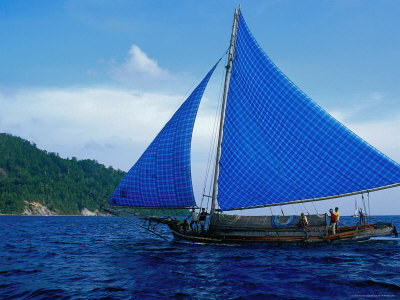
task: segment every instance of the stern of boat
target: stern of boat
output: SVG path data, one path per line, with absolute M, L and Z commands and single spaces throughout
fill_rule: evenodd
M 350 226 L 340 227 L 337 233 L 333 235 L 325 235 L 324 240 L 332 242 L 360 241 L 368 240 L 373 237 L 385 237 L 394 235 L 396 237 L 398 236 L 396 228 L 393 224 L 386 222 L 378 222 L 374 224 L 361 224 Z

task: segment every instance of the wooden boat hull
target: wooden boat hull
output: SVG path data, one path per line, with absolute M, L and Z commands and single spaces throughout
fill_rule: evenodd
M 220 243 L 224 244 L 261 243 L 306 243 L 311 244 L 324 243 L 350 242 L 367 240 L 371 237 L 397 235 L 396 227 L 391 224 L 379 222 L 375 224 L 367 224 L 339 227 L 337 233 L 333 234 L 330 233 L 325 214 L 317 215 L 307 215 L 309 224 L 306 228 L 299 226 L 299 216 L 249 216 L 227 215 L 218 214 L 211 217 L 207 230 L 203 233 L 197 230 L 190 230 L 188 223 L 173 218 L 165 217 L 147 217 L 139 218 L 149 223 L 147 227 L 139 226 L 156 234 L 155 232 L 149 229 L 151 224 L 158 223 L 167 225 L 171 231 L 176 240 L 198 243 Z M 126 212 L 103 207 L 105 211 L 119 216 L 125 218 L 129 217 L 138 218 L 138 216 Z
M 394 232 L 394 226 L 389 225 L 379 229 L 375 228 L 373 224 L 368 224 L 367 228 L 361 228 L 357 230 L 351 230 L 346 232 L 321 236 L 312 236 L 308 237 L 305 235 L 284 235 L 286 236 L 273 235 L 241 234 L 226 234 L 222 235 L 218 234 L 208 233 L 200 234 L 202 233 L 185 232 L 178 230 L 172 225 L 170 225 L 170 229 L 175 239 L 197 243 L 222 243 L 227 244 L 250 243 L 319 243 L 363 241 L 372 238 L 370 237 L 387 236 L 391 236 Z
M 316 215 L 316 218 L 309 218 L 314 222 L 306 228 L 300 227 L 294 222 L 288 226 L 260 226 L 265 220 L 269 221 L 271 217 L 245 217 L 241 222 L 237 222 L 221 226 L 221 222 L 217 223 L 215 219 L 210 221 L 210 225 L 207 231 L 203 233 L 190 230 L 183 222 L 177 221 L 171 221 L 168 225 L 175 239 L 185 241 L 197 243 L 220 243 L 229 244 L 252 243 L 306 243 L 310 244 L 323 243 L 351 242 L 368 240 L 372 237 L 383 236 L 389 236 L 397 232 L 394 226 L 389 223 L 368 224 L 340 227 L 337 233 L 333 234 L 329 232 L 329 225 L 319 223 L 323 215 Z M 289 224 L 286 219 L 286 224 Z

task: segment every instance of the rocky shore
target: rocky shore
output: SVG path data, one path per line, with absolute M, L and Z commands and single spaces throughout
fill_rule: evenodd
M 29 216 L 56 216 L 63 215 L 55 211 L 50 210 L 49 208 L 38 202 L 32 202 L 24 201 L 26 205 L 25 206 L 22 214 L 20 215 Z M 108 216 L 108 214 L 100 212 L 98 209 L 91 211 L 87 208 L 83 208 L 79 216 Z

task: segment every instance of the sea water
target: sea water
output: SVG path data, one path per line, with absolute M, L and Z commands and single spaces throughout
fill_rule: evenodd
M 400 299 L 400 239 L 392 238 L 375 239 L 368 242 L 341 244 L 327 244 L 315 246 L 291 246 L 207 245 L 175 242 L 164 225 L 158 229 L 168 237 L 164 240 L 118 217 L 32 217 L 0 216 L 0 298 L 35 299 L 86 299 L 112 298 L 117 299 L 153 299 L 176 298 L 199 299 L 294 299 L 298 298 L 321 299 L 373 299 L 377 298 Z M 400 216 L 386 216 L 378 219 L 393 222 L 400 230 Z M 341 217 L 343 223 L 355 221 L 351 218 Z

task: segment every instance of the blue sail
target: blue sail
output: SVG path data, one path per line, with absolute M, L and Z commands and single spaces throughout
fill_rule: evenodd
M 217 63 L 209 72 L 202 81 L 180 107 L 164 127 L 117 187 L 113 193 L 108 203 L 112 205 L 138 207 L 162 207 L 169 208 L 188 207 L 196 205 L 193 193 L 191 177 L 190 156 L 192 132 L 196 116 L 202 95 L 211 75 L 216 67 Z
M 391 160 L 357 136 L 317 105 L 288 79 L 274 64 L 261 49 L 250 32 L 241 14 L 238 26 L 235 54 L 228 95 L 220 164 L 220 174 L 218 184 L 218 203 L 222 210 L 248 207 L 265 206 L 280 203 L 288 203 L 304 199 L 313 199 L 346 194 L 358 191 L 363 191 L 400 182 L 400 165 Z

